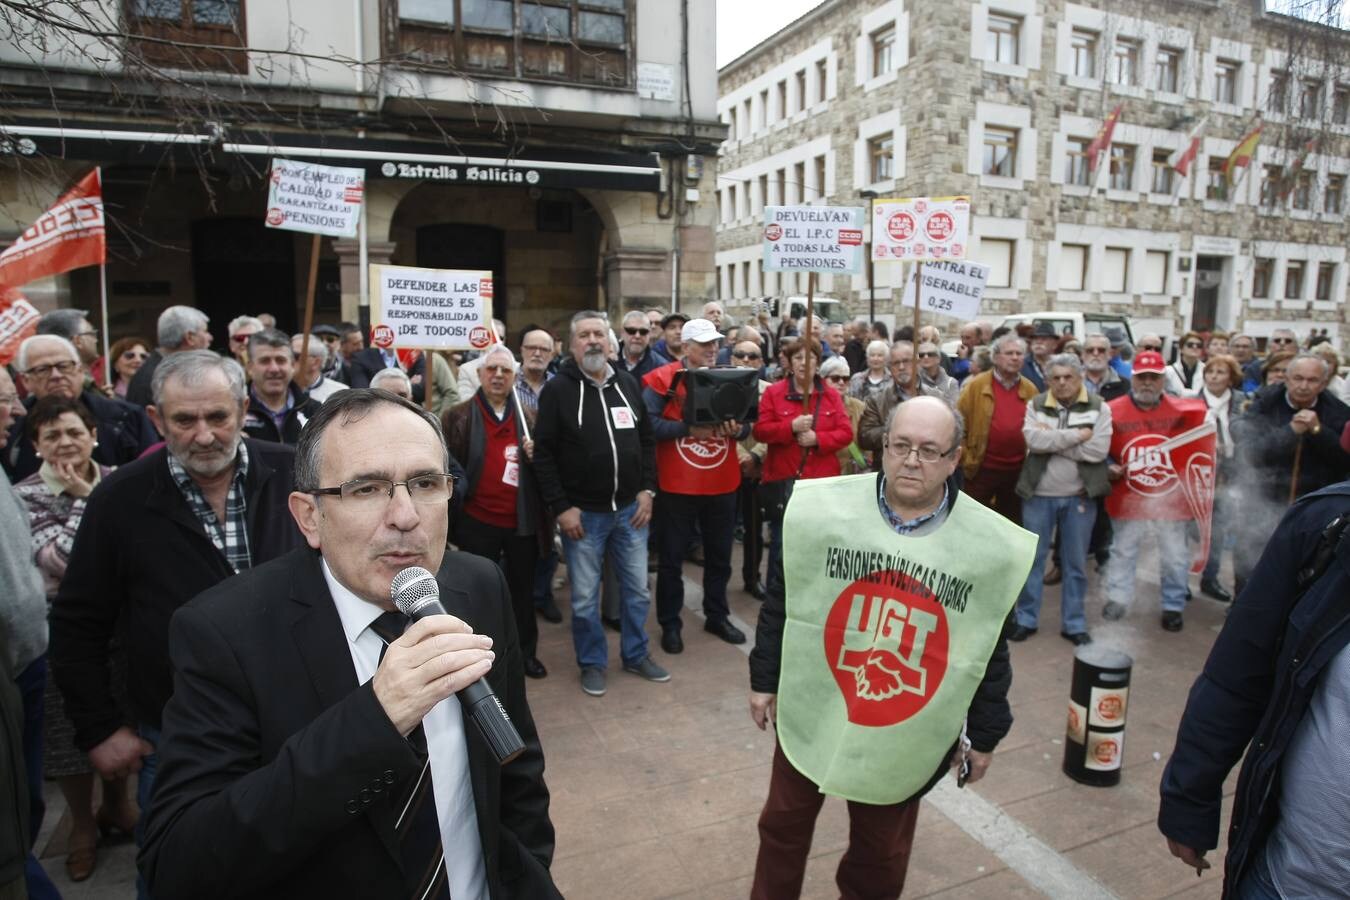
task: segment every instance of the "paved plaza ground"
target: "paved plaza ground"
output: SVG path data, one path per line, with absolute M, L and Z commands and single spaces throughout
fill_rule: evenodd
M 667 658 L 658 647 L 659 631 L 651 617 L 653 656 L 674 674 L 668 684 L 649 684 L 619 670 L 617 636 L 611 633 L 609 692 L 597 699 L 580 692 L 568 625 L 541 624 L 540 657 L 552 674 L 529 684 L 529 697 L 545 750 L 557 846 L 552 872 L 567 898 L 700 898 L 726 900 L 747 897 L 758 843 L 756 821 L 768 787 L 773 737 L 754 728 L 747 711 L 747 647 L 733 647 L 701 631 L 701 568 L 687 565 L 684 654 Z M 1221 890 L 1215 869 L 1200 878 L 1169 855 L 1155 825 L 1158 783 L 1189 688 L 1223 620 L 1224 607 L 1195 593 L 1181 634 L 1160 629 L 1156 567 L 1145 557 L 1140 569 L 1139 595 L 1129 615 L 1121 622 L 1101 621 L 1101 576 L 1090 573 L 1089 626 L 1097 642 L 1124 650 L 1134 656 L 1121 784 L 1108 789 L 1077 785 L 1060 772 L 1073 648 L 1058 636 L 1058 588 L 1048 588 L 1039 635 L 1013 647 L 1014 679 L 1011 698 L 1016 721 L 984 781 L 960 791 L 949 778 L 923 803 L 905 896 L 939 898 L 1214 898 Z M 94 879 L 74 886 L 64 879 L 65 819 L 55 786 L 48 788 L 49 813 L 39 845 L 66 898 L 134 897 L 133 849 L 128 845 L 104 849 Z M 827 800 L 816 830 L 804 897 L 837 897 L 832 875 L 848 841 L 844 802 Z M 752 636 L 759 603 L 735 589 L 730 598 L 740 625 Z

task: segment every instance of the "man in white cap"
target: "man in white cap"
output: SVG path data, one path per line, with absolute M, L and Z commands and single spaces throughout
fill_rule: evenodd
M 659 549 L 656 602 L 658 620 L 662 628 L 661 649 L 672 654 L 683 652 L 681 611 L 684 607 L 682 564 L 688 544 L 700 533 L 702 537 L 704 554 L 703 602 L 705 630 L 732 644 L 744 643 L 746 635 L 730 622 L 726 591 L 730 575 L 737 492 L 742 479 L 735 443 L 748 434 L 748 427 L 732 420 L 713 425 L 690 426 L 684 422 L 685 371 L 714 366 L 722 337 L 710 320 L 698 317 L 683 324 L 680 336 L 685 358 L 653 370 L 644 377 L 643 399 L 654 428 L 659 489 L 657 500 L 660 513 L 657 541 Z

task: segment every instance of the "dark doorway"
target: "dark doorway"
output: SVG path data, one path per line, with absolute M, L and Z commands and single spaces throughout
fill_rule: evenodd
M 1213 331 L 1216 325 L 1219 291 L 1222 281 L 1223 257 L 1211 256 L 1198 256 L 1196 265 L 1194 297 L 1191 325 L 1191 330 L 1202 332 Z
M 260 218 L 220 218 L 197 221 L 192 227 L 193 276 L 196 306 L 209 317 L 214 347 L 228 347 L 227 325 L 234 317 L 269 312 L 276 318 L 278 328 L 289 334 L 296 330 L 296 311 L 293 236 L 291 232 L 266 228 Z
M 504 232 L 500 229 L 480 225 L 438 224 L 418 227 L 416 238 L 416 265 L 420 267 L 442 269 L 491 270 L 493 279 L 493 315 L 507 324 L 509 333 L 510 321 L 507 314 L 506 289 L 504 266 Z

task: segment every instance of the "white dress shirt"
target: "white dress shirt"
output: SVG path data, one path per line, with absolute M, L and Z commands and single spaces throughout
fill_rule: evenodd
M 438 819 L 440 824 L 450 895 L 457 900 L 487 900 L 488 894 L 485 866 L 477 824 L 461 707 L 456 696 L 452 695 L 436 705 L 422 720 L 428 747 Z M 345 633 L 358 681 L 363 684 L 374 676 L 384 642 L 369 626 L 385 611 L 355 595 L 338 581 L 324 560 L 322 569 Z

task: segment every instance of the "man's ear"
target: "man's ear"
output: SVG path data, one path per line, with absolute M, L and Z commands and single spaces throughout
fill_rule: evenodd
M 320 550 L 319 521 L 322 515 L 318 498 L 310 494 L 294 491 L 288 497 L 288 507 L 294 520 L 310 546 L 316 550 Z
M 156 406 L 152 404 L 146 407 L 147 414 L 160 436 L 167 439 L 166 428 L 160 413 Z

